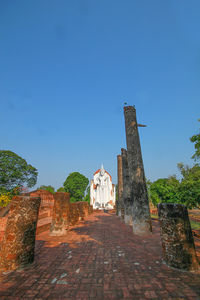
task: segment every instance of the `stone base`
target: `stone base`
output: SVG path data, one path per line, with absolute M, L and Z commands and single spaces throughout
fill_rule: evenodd
M 125 224 L 129 225 L 133 225 L 133 223 L 132 216 L 128 215 L 126 215 L 125 214 L 124 219 Z
M 150 235 L 148 234 L 152 233 L 152 229 L 151 220 L 143 220 L 137 221 L 137 222 L 133 220 L 133 233 L 137 235 L 147 235 L 145 234 Z

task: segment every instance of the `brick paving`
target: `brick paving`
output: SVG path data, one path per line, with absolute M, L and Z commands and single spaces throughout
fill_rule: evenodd
M 90 215 L 85 221 L 83 221 L 78 225 L 70 227 L 65 237 L 51 237 L 48 232 L 42 233 L 37 236 L 35 262 L 26 269 L 0 274 L 0 299 L 35 299 L 39 300 L 48 299 L 56 300 L 61 299 L 166 299 L 200 299 L 200 274 L 197 274 L 175 270 L 168 267 L 161 262 L 161 246 L 159 232 L 159 227 L 157 222 L 153 222 L 153 234 L 145 237 L 140 237 L 133 234 L 131 227 L 126 225 L 115 214 L 101 212 Z

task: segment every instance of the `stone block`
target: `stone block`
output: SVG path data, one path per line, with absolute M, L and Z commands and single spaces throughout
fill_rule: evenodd
M 70 218 L 69 216 L 70 224 L 71 226 L 76 225 L 79 221 L 80 217 L 79 214 L 79 210 L 77 204 L 78 203 L 70 203 Z
M 80 220 L 84 220 L 86 216 L 87 217 L 89 214 L 89 206 L 88 202 L 82 201 L 78 202 L 76 202 L 76 204 L 78 208 Z
M 11 203 L 5 231 L 1 245 L 0 256 L 0 269 L 5 271 L 12 270 L 26 266 L 34 261 L 34 255 L 35 239 L 39 208 L 41 199 L 40 197 L 20 196 L 16 196 L 12 199 Z
M 52 219 L 50 230 L 50 235 L 61 236 L 66 234 L 66 229 L 68 228 L 70 221 L 70 216 L 69 218 L 70 212 L 70 195 L 69 193 L 57 192 L 54 195 L 54 203 Z
M 158 212 L 161 231 L 161 236 L 163 252 L 163 259 L 166 264 L 172 267 L 185 270 L 192 271 L 199 269 L 199 264 L 196 253 L 195 248 L 194 241 L 191 228 L 187 209 L 184 205 L 171 203 L 162 203 L 158 205 Z

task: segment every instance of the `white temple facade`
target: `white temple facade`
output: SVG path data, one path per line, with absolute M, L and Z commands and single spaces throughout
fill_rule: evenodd
M 94 174 L 93 180 L 91 180 L 90 189 L 90 205 L 92 205 L 94 209 L 113 209 L 115 204 L 115 186 L 112 182 L 112 178 L 110 174 L 106 171 L 104 169 L 103 164 L 101 168 L 102 169 L 97 170 Z

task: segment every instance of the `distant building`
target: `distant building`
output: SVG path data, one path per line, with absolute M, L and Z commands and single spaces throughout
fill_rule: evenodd
M 94 209 L 113 209 L 115 204 L 115 186 L 112 182 L 112 178 L 110 174 L 106 171 L 104 169 L 103 164 L 101 168 L 102 169 L 97 170 L 94 174 L 93 180 L 91 180 L 90 189 L 90 205 L 92 205 Z

